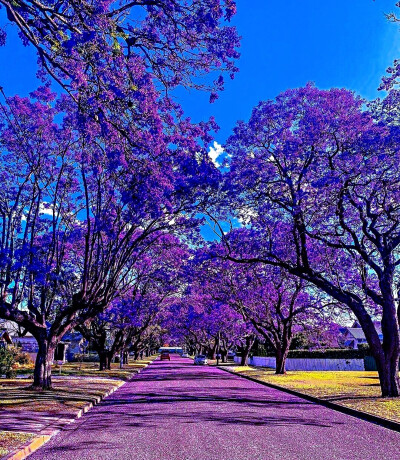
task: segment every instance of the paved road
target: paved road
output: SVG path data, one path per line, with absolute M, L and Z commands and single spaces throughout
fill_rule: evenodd
M 400 451 L 400 434 L 378 426 L 331 410 L 279 391 L 274 390 L 211 367 L 197 367 L 188 359 L 173 357 L 170 362 L 158 360 L 103 402 L 67 428 L 29 458 L 33 460 L 117 459 L 154 460 L 265 460 L 269 459 L 290 460 L 323 460 L 340 459 L 347 460 L 397 459 Z

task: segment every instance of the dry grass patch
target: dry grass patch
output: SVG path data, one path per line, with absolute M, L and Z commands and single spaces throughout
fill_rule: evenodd
M 126 381 L 130 379 L 139 370 L 145 367 L 150 362 L 140 361 L 136 361 L 125 365 L 121 370 L 118 363 L 111 363 L 111 370 L 105 370 L 99 371 L 99 363 L 67 363 L 61 366 L 61 374 L 59 366 L 55 365 L 53 367 L 53 373 L 56 377 L 57 375 L 66 376 L 68 375 L 75 376 L 102 378 L 114 378 Z
M 273 384 L 338 404 L 394 421 L 400 422 L 400 398 L 382 398 L 377 372 L 335 371 L 314 371 L 310 372 L 300 371 L 291 371 L 284 375 L 276 375 L 273 370 L 248 367 L 233 366 L 229 368 L 239 374 L 247 375 L 261 381 Z
M 53 378 L 53 389 L 48 391 L 39 391 L 30 389 L 31 380 L 25 379 L 5 379 L 1 381 L 0 390 L 0 410 L 15 410 L 39 412 L 46 412 L 68 414 L 73 414 L 90 402 L 94 403 L 112 389 L 121 385 L 124 381 L 113 379 L 98 378 L 63 377 Z
M 145 367 L 154 360 L 158 356 L 153 356 L 140 360 L 132 361 L 125 365 L 121 370 L 118 363 L 112 363 L 110 370 L 99 371 L 99 363 L 95 362 L 86 362 L 78 363 L 80 362 L 64 363 L 61 367 L 56 364 L 53 365 L 52 370 L 53 376 L 74 376 L 103 378 L 114 378 L 127 381 L 140 370 Z M 18 374 L 24 374 L 31 378 L 33 373 L 33 366 L 23 366 L 18 369 Z
M 60 376 L 57 364 L 53 369 L 53 389 L 48 391 L 31 390 L 32 379 L 0 379 L 0 410 L 15 411 L 48 412 L 55 414 L 74 414 L 89 403 L 95 403 L 111 390 L 119 386 L 134 375 L 152 361 L 156 357 L 151 357 L 144 360 L 133 361 L 120 369 L 118 364 L 112 364 L 112 370 L 98 371 L 98 363 L 69 363 L 62 366 Z
M 10 432 L 0 431 L 0 456 L 2 457 L 10 453 L 34 438 L 35 436 L 34 434 L 28 433 L 14 432 Z
M 47 421 L 49 415 L 57 420 L 61 416 L 75 417 L 78 411 L 90 403 L 95 403 L 112 390 L 118 387 L 152 361 L 155 357 L 143 360 L 136 361 L 124 366 L 124 369 L 119 369 L 119 364 L 113 364 L 112 369 L 100 372 L 98 370 L 98 363 L 74 363 L 62 365 L 62 372 L 60 376 L 56 365 L 53 370 L 53 389 L 49 391 L 38 391 L 31 388 L 32 378 L 18 379 L 0 379 L 0 410 L 4 413 L 24 413 L 24 417 L 40 420 L 43 415 Z M 35 437 L 35 434 L 10 431 L 1 431 L 0 436 L 0 457 L 4 456 L 21 446 Z M 26 373 L 26 368 L 21 371 Z

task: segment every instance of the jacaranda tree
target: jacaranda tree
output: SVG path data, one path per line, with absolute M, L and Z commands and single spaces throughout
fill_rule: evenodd
M 39 348 L 34 377 L 34 386 L 45 388 L 51 387 L 51 362 L 55 345 L 68 330 L 95 317 L 128 291 L 134 281 L 132 267 L 161 236 L 170 233 L 189 238 L 198 225 L 195 206 L 204 206 L 216 176 L 205 149 L 213 122 L 194 125 L 184 118 L 180 107 L 171 100 L 168 92 L 179 85 L 210 90 L 214 99 L 215 91 L 223 89 L 222 72 L 235 73 L 238 39 L 234 29 L 223 25 L 235 12 L 235 4 L 231 0 L 106 2 L 50 2 L 23 1 L 1 2 L 8 21 L 18 27 L 21 41 L 34 47 L 39 59 L 40 73 L 45 85 L 34 94 L 36 102 L 18 98 L 9 99 L 2 105 L 1 146 L 4 163 L 0 169 L 5 181 L 2 215 L 4 274 L 1 285 L 3 290 L 0 316 L 16 322 L 31 332 L 38 341 Z M 219 77 L 209 85 L 198 77 L 217 70 Z M 63 94 L 56 102 L 49 88 L 56 80 Z M 17 186 L 10 181 L 13 169 L 17 169 Z M 0 40 L 5 43 L 4 30 Z
M 286 360 L 293 337 L 305 328 L 310 327 L 321 320 L 320 310 L 328 307 L 327 302 L 322 301 L 304 280 L 289 274 L 280 268 L 263 264 L 238 264 L 234 262 L 217 258 L 203 262 L 202 285 L 215 301 L 223 302 L 242 316 L 244 321 L 253 329 L 253 341 L 255 330 L 267 343 L 269 348 L 274 350 L 276 357 L 276 374 L 284 374 Z M 251 348 L 245 347 L 245 352 L 249 352 Z
M 0 1 L 7 20 L 18 27 L 21 40 L 36 50 L 42 78 L 46 81 L 56 81 L 78 106 L 81 116 L 105 124 L 110 124 L 127 138 L 133 146 L 137 142 L 130 131 L 140 129 L 141 121 L 137 114 L 136 106 L 142 103 L 152 91 L 151 81 L 163 91 L 171 111 L 175 109 L 169 98 L 170 91 L 178 86 L 205 89 L 211 92 L 211 98 L 215 99 L 224 85 L 222 72 L 228 72 L 232 78 L 237 70 L 235 63 L 239 41 L 235 29 L 222 24 L 229 21 L 236 11 L 235 1 L 231 0 L 146 0 L 54 1 L 44 1 Z M 214 82 L 199 78 L 211 72 L 215 73 Z M 6 42 L 4 29 L 1 42 Z
M 160 237 L 136 263 L 131 269 L 134 280 L 131 284 L 129 290 L 110 304 L 105 312 L 100 314 L 94 319 L 78 325 L 76 329 L 90 342 L 93 349 L 99 354 L 100 362 L 100 369 L 109 368 L 113 357 L 118 353 L 124 354 L 129 351 L 134 352 L 135 359 L 145 346 L 148 333 L 163 321 L 163 316 L 180 288 L 180 271 L 187 252 L 182 244 L 177 238 L 168 234 Z
M 231 291 L 229 297 L 225 292 L 231 288 L 226 286 L 226 266 L 222 263 L 213 263 L 209 261 L 207 251 L 200 249 L 196 251 L 192 251 L 192 255 L 185 267 L 183 279 L 186 287 L 180 300 L 176 302 L 175 307 L 180 314 L 173 314 L 171 318 L 172 323 L 179 336 L 183 337 L 190 347 L 206 352 L 212 359 L 218 351 L 225 362 L 228 352 L 239 347 L 247 356 L 256 338 L 256 331 L 252 324 L 236 309 L 229 302 L 235 294 Z M 174 319 L 177 324 L 173 324 Z
M 259 262 L 281 267 L 289 273 L 309 282 L 351 310 L 361 325 L 377 364 L 383 396 L 399 396 L 399 342 L 398 293 L 400 228 L 399 201 L 400 185 L 397 171 L 399 160 L 398 125 L 388 122 L 375 110 L 371 113 L 363 107 L 364 102 L 350 91 L 339 89 L 323 91 L 309 85 L 304 88 L 286 91 L 273 100 L 260 103 L 253 111 L 249 122 L 239 122 L 227 145 L 227 151 L 232 157 L 226 184 L 226 199 L 244 225 L 223 238 L 228 258 L 240 262 Z M 374 325 L 375 318 L 381 318 L 383 338 L 382 344 Z
M 36 363 L 34 386 L 49 387 L 53 351 L 61 337 L 73 327 L 94 317 L 129 289 L 135 278 L 131 268 L 158 239 L 167 233 L 190 237 L 199 225 L 195 208 L 209 199 L 207 191 L 215 179 L 214 168 L 207 156 L 207 150 L 195 140 L 208 135 L 206 125 L 175 124 L 160 138 L 148 136 L 144 145 L 134 150 L 114 132 L 107 137 L 99 123 L 93 122 L 91 128 L 82 130 L 79 113 L 65 98 L 53 107 L 51 93 L 45 87 L 33 95 L 44 102 L 14 97 L 2 105 L 0 139 L 2 160 L 0 170 L 5 182 L 2 191 L 2 249 L 3 265 L 1 317 L 12 320 L 26 328 L 38 340 L 39 350 Z M 56 123 L 54 119 L 61 116 L 60 109 L 64 112 L 64 123 Z M 147 122 L 152 124 L 154 117 Z

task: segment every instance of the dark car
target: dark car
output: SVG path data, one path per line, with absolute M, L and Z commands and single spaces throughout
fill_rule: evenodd
M 160 360 L 169 360 L 170 362 L 170 356 L 168 352 L 162 352 L 160 358 Z

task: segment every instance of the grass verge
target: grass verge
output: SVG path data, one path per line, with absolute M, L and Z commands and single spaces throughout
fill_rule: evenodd
M 368 413 L 391 421 L 400 422 L 400 398 L 382 398 L 377 372 L 327 371 L 314 371 L 310 372 L 300 371 L 291 371 L 284 375 L 276 375 L 273 370 L 249 367 L 233 366 L 228 368 L 238 374 L 246 375 L 263 382 L 269 383 L 292 390 L 362 412 Z
M 38 432 L 33 433 L 23 432 L 24 428 L 20 426 L 19 422 L 9 422 L 8 416 L 18 421 L 22 417 L 27 423 L 26 428 L 37 422 L 37 426 L 46 426 L 51 429 L 53 424 L 57 424 L 60 417 L 67 420 L 74 419 L 82 409 L 96 403 L 106 395 L 120 386 L 149 364 L 157 356 L 153 356 L 144 360 L 132 361 L 121 369 L 118 364 L 112 364 L 111 370 L 98 371 L 98 363 L 69 363 L 62 366 L 60 375 L 58 366 L 53 367 L 53 389 L 46 391 L 31 390 L 32 377 L 13 379 L 0 379 L 0 409 L 4 420 L 7 419 L 2 428 L 8 431 L 0 431 L 0 459 L 19 448 L 37 436 Z M 21 373 L 25 374 L 27 370 L 21 369 Z
M 31 378 L 5 379 L 0 379 L 0 410 L 18 410 L 40 412 L 47 412 L 65 414 L 74 413 L 91 402 L 94 403 L 105 394 L 122 384 L 151 362 L 155 357 L 144 360 L 134 361 L 120 369 L 118 364 L 112 364 L 111 370 L 98 371 L 98 363 L 69 363 L 62 366 L 60 375 L 57 365 L 53 369 L 53 390 L 43 391 L 32 390 L 30 386 L 32 382 Z
M 0 456 L 3 457 L 7 455 L 16 449 L 20 446 L 35 438 L 35 434 L 30 433 L 14 432 L 0 431 Z
M 99 371 L 99 363 L 83 362 L 85 363 L 67 363 L 61 366 L 61 370 L 58 365 L 53 366 L 53 373 L 56 377 L 57 375 L 66 376 L 76 376 L 113 378 L 120 379 L 125 381 L 130 379 L 137 371 L 147 366 L 156 357 L 151 357 L 141 360 L 133 361 L 128 364 L 124 364 L 124 366 L 121 370 L 119 363 L 112 363 L 110 370 Z

